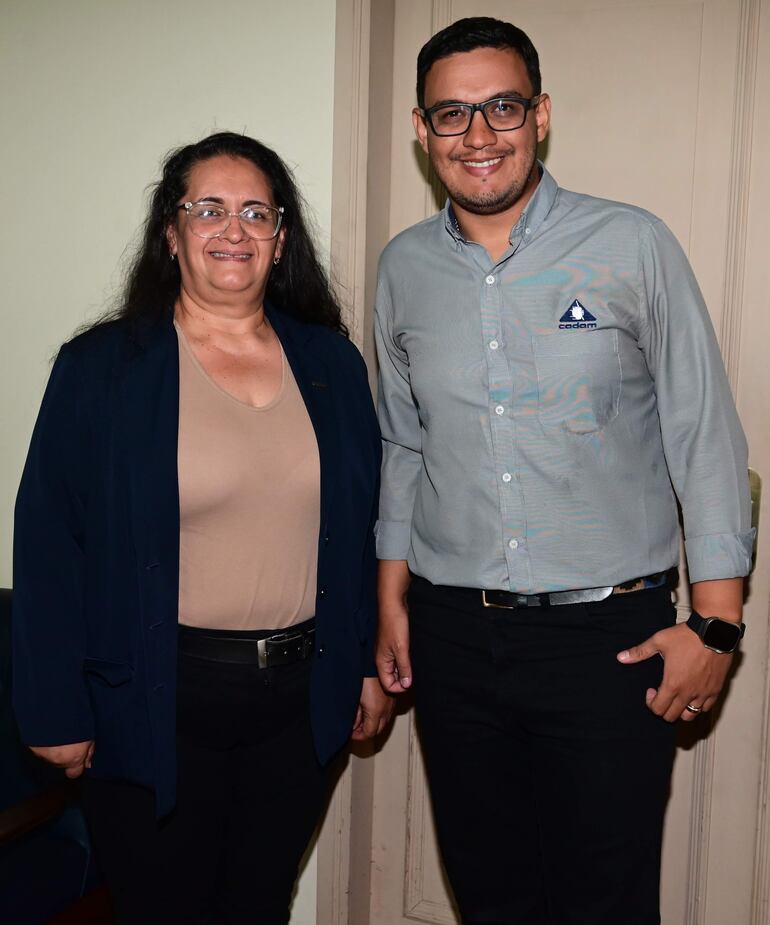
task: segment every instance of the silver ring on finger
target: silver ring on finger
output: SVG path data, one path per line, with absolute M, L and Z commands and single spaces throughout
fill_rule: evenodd
M 685 708 L 688 711 L 694 714 L 698 714 L 702 712 L 703 708 L 688 703 Z

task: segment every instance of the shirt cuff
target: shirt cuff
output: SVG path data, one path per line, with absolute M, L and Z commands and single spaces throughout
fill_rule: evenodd
M 690 583 L 708 580 L 715 580 L 746 576 L 750 573 L 755 530 L 752 529 L 745 534 L 715 534 L 696 536 L 685 540 L 685 546 Z
M 407 522 L 392 522 L 379 520 L 375 526 L 376 548 L 377 559 L 394 560 L 407 560 L 411 544 L 411 524 Z

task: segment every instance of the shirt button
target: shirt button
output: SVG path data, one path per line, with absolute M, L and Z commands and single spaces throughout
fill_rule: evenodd
M 514 538 L 514 539 L 509 540 L 508 544 L 510 548 L 514 550 L 518 548 L 519 544 L 518 540 Z
M 511 481 L 512 477 L 510 473 L 507 472 L 502 475 L 502 479 L 505 483 L 509 483 Z
M 497 405 L 494 410 L 497 415 L 503 415 L 505 412 L 505 407 L 501 405 Z
M 525 230 L 525 235 L 529 235 L 531 234 L 531 230 L 528 226 Z
M 487 285 L 493 285 L 495 281 L 495 276 L 490 274 L 486 277 L 485 281 Z
M 499 342 L 497 340 L 493 340 L 489 342 L 489 348 L 492 350 L 497 350 L 499 346 Z
M 321 598 L 325 597 L 326 593 L 326 589 L 325 588 L 321 588 L 319 591 L 319 597 Z

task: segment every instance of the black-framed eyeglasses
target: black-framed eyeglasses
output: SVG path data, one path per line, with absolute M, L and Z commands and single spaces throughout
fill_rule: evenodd
M 276 237 L 280 229 L 284 211 L 284 207 L 274 207 L 259 203 L 253 204 L 236 213 L 228 211 L 220 204 L 205 200 L 194 202 L 187 202 L 176 207 L 186 211 L 192 233 L 199 237 L 206 239 L 217 237 L 226 232 L 233 217 L 238 219 L 244 232 L 251 238 L 257 240 L 269 240 Z
M 434 134 L 443 137 L 465 134 L 469 130 L 475 112 L 480 111 L 488 127 L 495 132 L 511 131 L 519 128 L 524 124 L 529 110 L 535 108 L 543 98 L 541 94 L 528 99 L 517 97 L 498 97 L 475 104 L 459 102 L 441 103 L 421 111 Z

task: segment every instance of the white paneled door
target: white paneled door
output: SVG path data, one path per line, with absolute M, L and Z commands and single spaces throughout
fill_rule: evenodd
M 708 303 L 749 440 L 751 465 L 770 480 L 770 314 L 766 309 L 770 287 L 770 185 L 767 168 L 770 158 L 770 0 L 495 0 L 339 0 L 338 20 L 355 38 L 338 61 L 337 112 L 344 129 L 339 162 L 346 170 L 336 187 L 338 244 L 354 296 L 356 337 L 369 354 L 371 295 L 376 253 L 386 238 L 435 211 L 440 194 L 412 137 L 416 51 L 434 31 L 465 15 L 492 15 L 512 21 L 528 32 L 540 52 L 544 87 L 553 98 L 552 134 L 542 156 L 563 187 L 639 204 L 663 217 L 687 250 Z M 770 539 L 765 511 L 746 614 L 749 629 L 726 703 L 711 727 L 703 720 L 682 732 L 666 823 L 662 886 L 664 925 L 770 925 L 770 846 L 767 683 Z M 335 901 L 319 908 L 319 923 L 386 925 L 456 922 L 439 862 L 413 715 L 401 714 L 389 739 L 374 761 L 355 761 L 339 792 L 334 825 L 328 824 L 319 849 L 335 859 L 335 883 L 344 885 L 347 864 L 350 892 L 336 885 Z M 680 596 L 680 617 L 687 615 L 686 595 Z M 339 75 L 356 72 L 355 87 Z

